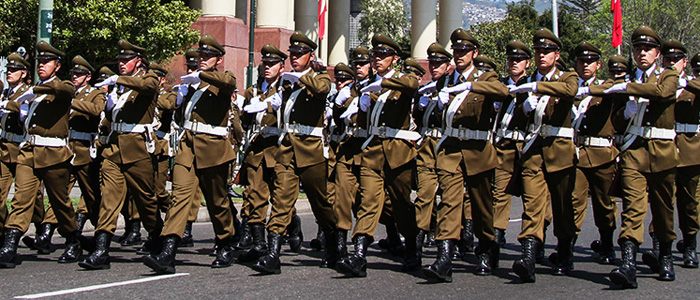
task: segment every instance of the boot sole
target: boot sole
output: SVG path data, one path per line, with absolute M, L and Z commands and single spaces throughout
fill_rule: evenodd
M 163 268 L 154 260 L 150 257 L 146 257 L 145 259 L 144 257 L 144 264 L 150 268 L 158 274 L 174 274 L 175 272 L 175 268 L 170 266 Z
M 102 265 L 95 265 L 84 262 L 79 262 L 78 265 L 83 268 L 87 270 L 104 270 L 109 269 L 112 267 L 108 264 Z
M 431 279 L 435 279 L 441 282 L 448 282 L 448 283 L 453 281 L 452 277 L 448 275 L 443 275 L 439 274 L 431 269 L 427 268 L 423 268 L 423 273 L 427 278 Z
M 0 262 L 0 268 L 7 269 L 15 268 L 18 263 L 15 261 L 11 262 Z
M 252 266 L 253 270 L 257 271 L 263 274 L 281 274 L 281 270 L 279 269 L 269 269 L 269 268 L 257 265 L 253 265 L 255 266 Z
M 615 272 L 609 274 L 610 280 L 616 285 L 626 289 L 635 289 L 638 287 L 637 286 L 636 282 L 630 282 L 625 275 L 620 273 Z
M 534 272 L 532 275 L 530 272 L 524 265 L 518 264 L 514 264 L 513 269 L 513 270 L 520 278 L 523 282 L 532 283 L 536 282 L 536 278 Z
M 66 259 L 62 257 L 64 256 L 58 258 L 58 263 L 65 264 L 78 262 L 82 256 L 83 255 L 79 255 L 79 256 L 73 259 Z
M 653 273 L 659 273 L 660 271 L 660 264 L 657 256 L 652 253 L 648 252 L 644 252 L 646 253 L 643 253 L 642 258 L 643 263 L 649 267 Z
M 341 273 L 347 275 L 354 277 L 366 277 L 366 271 L 356 271 L 355 269 L 345 263 L 339 262 L 337 263 L 336 264 L 336 270 Z

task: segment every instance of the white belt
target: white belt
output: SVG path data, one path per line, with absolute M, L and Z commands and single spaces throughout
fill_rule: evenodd
M 695 124 L 681 123 L 676 122 L 675 127 L 676 134 L 677 133 L 696 133 L 700 132 L 700 126 L 699 124 Z
M 284 131 L 291 134 L 296 135 L 303 135 L 319 137 L 323 137 L 323 127 L 317 127 L 299 124 L 297 123 L 290 124 L 284 124 Z
M 508 139 L 516 141 L 525 141 L 525 139 L 526 133 L 522 131 L 518 130 L 506 130 L 502 131 L 499 131 L 500 134 L 502 134 L 502 138 Z
M 0 135 L 2 138 L 8 141 L 15 143 L 21 143 L 24 139 L 24 135 L 22 134 L 17 134 L 10 132 L 6 131 L 2 131 Z
M 491 132 L 482 130 L 474 130 L 466 128 L 449 128 L 445 130 L 444 135 L 457 138 L 461 140 L 491 140 Z
M 330 136 L 330 140 L 337 143 L 341 143 L 340 142 L 344 136 L 345 135 L 341 135 L 333 134 L 331 135 Z
M 160 130 L 156 130 L 158 131 L 155 131 L 156 136 L 160 139 L 165 139 L 166 136 L 169 135 L 169 132 L 165 132 Z
M 383 126 L 377 127 L 372 127 L 369 132 L 370 135 L 376 136 L 380 138 L 394 138 L 414 141 L 420 139 L 422 135 L 417 132 L 408 130 L 397 129 Z
M 93 141 L 94 137 L 96 133 L 85 132 L 81 132 L 73 130 L 71 130 L 69 134 L 69 139 L 75 140 L 88 141 Z
M 345 128 L 345 135 L 354 137 L 365 138 L 367 137 L 367 130 L 359 127 L 349 127 L 349 126 Z
M 422 134 L 420 135 L 436 138 L 440 138 L 442 137 L 442 133 L 441 128 L 431 127 L 423 127 L 420 132 Z
M 580 136 L 579 135 L 578 140 L 579 145 L 594 147 L 611 147 L 613 143 L 613 142 L 612 138 L 595 137 L 587 136 Z
M 112 132 L 123 133 L 142 133 L 146 131 L 147 130 L 147 126 L 149 126 L 152 124 L 142 124 L 120 123 L 113 123 L 112 122 L 111 127 Z
M 567 127 L 559 127 L 548 125 L 543 125 L 540 129 L 539 135 L 545 137 L 552 137 L 573 138 L 574 134 L 574 132 L 573 128 Z
M 204 123 L 198 122 L 185 121 L 183 128 L 193 131 L 197 133 L 202 133 L 219 136 L 228 136 L 228 128 L 223 126 L 216 126 Z
M 629 128 L 628 133 L 639 136 L 648 139 L 655 139 L 672 140 L 676 137 L 676 132 L 674 129 L 670 129 L 660 128 L 648 126 L 634 126 L 634 125 Z
M 31 134 L 33 135 L 27 135 L 24 141 L 31 144 L 36 146 L 55 147 L 59 147 L 66 146 L 67 142 L 66 138 L 50 137 L 45 137 L 38 135 Z
M 264 136 L 265 137 L 274 136 L 278 136 L 279 134 L 279 130 L 277 127 L 269 126 L 263 126 L 260 131 L 260 134 Z

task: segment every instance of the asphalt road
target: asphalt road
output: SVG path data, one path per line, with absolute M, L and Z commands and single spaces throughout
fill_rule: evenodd
M 512 263 L 518 256 L 519 246 L 516 237 L 520 227 L 519 216 L 522 209 L 520 201 L 514 198 L 510 227 L 507 233 L 507 245 L 501 254 L 501 267 L 493 276 L 481 277 L 473 275 L 475 258 L 472 254 L 467 262 L 457 261 L 454 266 L 454 282 L 449 284 L 435 284 L 427 282 L 420 272 L 404 273 L 400 271 L 400 260 L 381 252 L 374 243 L 369 252 L 368 276 L 364 278 L 345 278 L 334 270 L 319 268 L 320 254 L 305 247 L 299 254 L 290 253 L 287 246 L 283 246 L 282 275 L 259 276 L 248 266 L 237 264 L 225 269 L 213 269 L 208 266 L 214 260 L 208 254 L 213 242 L 213 232 L 210 223 L 198 223 L 194 226 L 195 248 L 181 248 L 178 254 L 177 274 L 169 277 L 154 276 L 130 247 L 125 249 L 112 242 L 112 269 L 103 271 L 83 271 L 75 264 L 63 265 L 56 263 L 61 250 L 47 256 L 37 256 L 25 247 L 20 249 L 24 262 L 15 269 L 0 270 L 0 298 L 34 298 L 51 295 L 43 293 L 57 292 L 48 298 L 63 299 L 206 299 L 238 298 L 245 299 L 296 298 L 362 299 L 367 298 L 417 298 L 434 299 L 449 298 L 504 299 L 581 298 L 594 299 L 697 298 L 700 293 L 700 269 L 681 269 L 681 254 L 675 253 L 677 280 L 669 283 L 656 280 L 650 270 L 639 261 L 638 281 L 640 286 L 638 290 L 619 290 L 613 287 L 606 276 L 612 267 L 597 264 L 588 246 L 597 236 L 591 213 L 587 215 L 584 227 L 575 250 L 575 269 L 568 278 L 551 276 L 549 264 L 538 265 L 537 283 L 523 284 L 511 270 Z M 316 232 L 313 216 L 308 213 L 302 215 L 306 246 Z M 426 248 L 423 263 L 432 263 L 435 257 L 435 248 Z M 547 255 L 553 251 L 555 241 L 550 228 L 548 235 Z M 376 239 L 385 237 L 381 225 Z M 650 242 L 646 241 L 642 249 L 650 249 Z M 55 243 L 64 242 L 59 238 L 54 238 Z

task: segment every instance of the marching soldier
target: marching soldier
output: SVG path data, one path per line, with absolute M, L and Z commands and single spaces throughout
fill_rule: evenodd
M 623 142 L 620 148 L 620 168 L 623 208 L 621 216 L 621 231 L 618 240 L 622 254 L 622 265 L 609 273 L 612 282 L 624 288 L 636 288 L 636 256 L 637 248 L 643 241 L 644 229 L 643 220 L 649 205 L 651 207 L 654 233 L 659 242 L 659 280 L 670 281 L 675 279 L 671 251 L 672 243 L 676 236 L 674 229 L 674 191 L 676 167 L 679 163 L 678 151 L 675 143 L 674 114 L 678 84 L 678 73 L 673 67 L 662 69 L 655 64 L 659 57 L 661 40 L 654 30 L 646 26 L 641 26 L 632 33 L 633 55 L 637 68 L 631 76 L 631 82 L 617 83 L 604 92 L 620 94 L 621 101 L 626 101 L 625 107 L 616 112 L 616 122 L 628 123 Z
M 267 252 L 267 244 L 265 238 L 265 228 L 270 194 L 273 189 L 275 160 L 279 148 L 277 142 L 279 138 L 278 115 L 278 107 L 272 106 L 270 98 L 277 94 L 280 82 L 280 77 L 284 72 L 287 55 L 271 44 L 266 44 L 261 48 L 262 62 L 261 80 L 255 86 L 249 87 L 245 93 L 244 111 L 241 117 L 242 123 L 249 128 L 251 136 L 247 137 L 247 141 L 242 168 L 247 186 L 244 193 L 244 201 L 248 203 L 241 212 L 247 219 L 247 224 L 252 237 L 252 248 L 247 252 L 239 255 L 238 262 L 255 262 Z
M 552 32 L 546 29 L 539 29 L 532 38 L 537 72 L 530 77 L 530 81 L 509 89 L 512 94 L 526 93 L 531 94 L 523 105 L 524 112 L 529 115 L 530 127 L 521 154 L 523 192 L 522 199 L 524 207 L 522 229 L 519 237 L 522 247 L 522 257 L 514 263 L 513 270 L 525 282 L 535 282 L 535 255 L 543 245 L 546 208 L 547 208 L 547 190 L 550 194 L 555 226 L 555 235 L 558 239 L 558 259 L 553 270 L 553 275 L 567 275 L 573 266 L 573 251 L 571 243 L 576 234 L 572 196 L 576 172 L 575 163 L 575 147 L 573 142 L 574 132 L 571 126 L 572 119 L 571 115 L 573 102 L 578 89 L 578 76 L 574 73 L 560 70 L 554 65 L 560 56 L 561 42 Z
M 411 104 L 418 87 L 418 78 L 412 74 L 403 74 L 393 69 L 393 65 L 397 62 L 401 51 L 398 44 L 383 34 L 375 34 L 372 39 L 372 60 L 376 75 L 361 91 L 362 95 L 358 102 L 360 110 L 368 114 L 368 137 L 363 144 L 362 163 L 360 174 L 360 185 L 361 201 L 358 209 L 357 218 L 352 240 L 355 247 L 355 253 L 345 256 L 337 265 L 337 271 L 352 276 L 366 277 L 366 252 L 373 239 L 387 193 L 392 205 L 393 215 L 400 231 L 406 239 L 406 247 L 403 266 L 404 271 L 413 271 L 421 266 L 421 253 L 417 239 L 418 229 L 416 222 L 416 209 L 410 197 L 411 191 L 411 174 L 414 167 L 414 159 L 416 153 L 412 142 L 420 138 L 420 134 L 409 130 Z
M 472 206 L 471 211 L 475 235 L 479 240 L 479 246 L 475 250 L 479 260 L 475 275 L 490 275 L 493 269 L 498 268 L 499 246 L 494 240 L 493 203 L 491 190 L 494 171 L 498 163 L 495 150 L 490 141 L 492 132 L 491 117 L 494 111 L 494 102 L 508 96 L 508 88 L 498 80 L 498 76 L 494 71 L 477 71 L 474 59 L 478 55 L 479 42 L 463 29 L 459 28 L 451 33 L 452 48 L 460 83 L 452 87 L 443 88 L 438 95 L 437 104 L 443 111 L 443 137 L 436 143 L 437 159 L 436 165 L 440 186 L 443 190 L 441 202 L 438 207 L 437 241 L 438 251 L 436 262 L 423 269 L 426 276 L 442 281 L 452 282 L 451 254 L 455 243 L 460 237 L 459 229 L 463 218 L 463 210 L 465 198 L 465 189 Z
M 120 50 L 118 55 L 120 76 L 114 75 L 95 85 L 96 87 L 116 85 L 108 96 L 105 108 L 106 119 L 110 121 L 111 129 L 102 153 L 101 180 L 102 201 L 100 206 L 98 223 L 94 237 L 95 249 L 88 258 L 78 264 L 82 267 L 89 270 L 110 269 L 109 246 L 117 224 L 118 214 L 124 204 L 128 193 L 133 199 L 144 227 L 149 234 L 148 240 L 144 247 L 151 251 L 156 251 L 159 240 L 158 236 L 162 228 L 162 220 L 157 210 L 157 203 L 154 191 L 154 172 L 153 154 L 156 148 L 154 130 L 152 126 L 158 90 L 158 78 L 153 72 L 146 72 L 143 57 L 147 50 L 121 39 L 118 44 Z
M 70 175 L 70 160 L 73 154 L 67 145 L 71 101 L 76 92 L 72 82 L 58 80 L 56 74 L 61 67 L 61 57 L 65 54 L 43 41 L 37 44 L 38 60 L 37 71 L 40 80 L 38 85 L 28 90 L 15 101 L 5 103 L 5 109 L 20 114 L 20 120 L 24 123 L 25 137 L 21 145 L 16 167 L 15 195 L 11 204 L 13 208 L 7 219 L 5 226 L 5 241 L 0 251 L 0 267 L 13 268 L 16 264 L 18 240 L 28 228 L 32 215 L 31 207 L 35 205 L 37 191 L 42 181 L 58 222 L 58 232 L 66 238 L 66 249 L 59 259 L 59 263 L 70 263 L 78 260 L 82 252 L 79 240 L 80 236 L 73 207 L 69 197 L 67 188 Z
M 474 60 L 475 66 L 477 70 L 480 70 L 485 72 L 488 71 L 492 71 L 497 72 L 497 68 L 494 62 L 486 56 L 482 54 L 479 54 Z
M 228 138 L 228 124 L 231 107 L 231 98 L 236 88 L 236 80 L 232 73 L 219 71 L 218 66 L 222 63 L 225 50 L 211 35 L 206 34 L 199 40 L 199 71 L 181 77 L 183 84 L 193 84 L 188 88 L 178 87 L 178 96 L 169 109 L 184 107 L 183 118 L 183 127 L 185 131 L 179 143 L 173 170 L 173 199 L 166 215 L 165 225 L 161 237 L 163 241 L 161 251 L 147 255 L 143 262 L 157 273 L 174 273 L 177 247 L 184 231 L 198 185 L 202 190 L 217 238 L 221 246 L 216 258 L 211 264 L 211 268 L 222 268 L 230 266 L 234 259 L 233 255 L 235 243 L 233 238 L 235 233 L 232 204 L 227 197 L 227 183 L 230 164 L 237 158 Z
M 420 78 L 425 75 L 426 71 L 414 58 L 409 58 L 404 59 L 403 70 L 401 70 L 405 73 L 412 73 L 418 77 L 419 78 Z
M 268 235 L 268 250 L 266 255 L 261 257 L 253 269 L 264 274 L 281 273 L 279 256 L 282 236 L 293 221 L 293 208 L 298 196 L 300 182 L 307 195 L 317 221 L 328 240 L 334 237 L 333 231 L 336 226 L 336 217 L 329 199 L 326 180 L 328 173 L 327 158 L 324 154 L 323 144 L 326 98 L 330 90 L 331 82 L 322 65 L 314 61 L 317 44 L 297 30 L 290 37 L 289 57 L 293 71 L 282 73 L 280 86 L 281 90 L 270 99 L 270 105 L 281 109 L 279 148 L 276 158 L 274 187 L 271 200 L 272 205 L 270 218 L 267 225 Z M 331 265 L 338 259 L 334 247 L 327 247 L 321 265 Z
M 173 121 L 174 110 L 166 109 L 168 103 L 173 102 L 178 94 L 174 91 L 167 92 L 164 87 L 168 71 L 152 61 L 147 68 L 159 77 L 159 90 L 154 123 L 158 124 L 158 128 L 154 128 L 157 138 L 157 150 L 155 156 L 157 167 L 155 186 L 155 191 L 160 211 L 166 211 L 170 203 L 170 194 L 166 189 L 166 184 L 170 168 L 170 161 L 174 154 L 174 150 L 170 144 L 170 140 L 177 138 L 171 135 L 171 125 Z

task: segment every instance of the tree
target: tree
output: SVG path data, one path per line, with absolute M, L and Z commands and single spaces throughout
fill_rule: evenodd
M 506 60 L 505 51 L 506 45 L 512 40 L 517 39 L 529 46 L 531 45 L 532 30 L 526 27 L 526 23 L 517 17 L 508 14 L 506 18 L 497 22 L 487 22 L 472 26 L 469 30 L 471 34 L 480 44 L 479 53 L 489 57 L 495 63 L 500 74 L 504 76 L 505 64 Z
M 200 15 L 199 11 L 188 8 L 182 1 L 173 1 L 166 3 L 156 0 L 123 0 L 119 1 L 101 0 L 55 0 L 54 5 L 53 33 L 52 44 L 66 53 L 65 61 L 76 55 L 81 55 L 96 67 L 109 60 L 114 60 L 117 53 L 117 40 L 124 39 L 147 49 L 146 58 L 152 61 L 163 62 L 197 41 L 200 33 L 190 28 Z M 32 54 L 35 46 L 38 0 L 0 0 L 0 52 L 5 53 L 15 50 L 17 46 L 23 46 Z M 63 68 L 65 72 L 70 68 Z
M 398 43 L 401 47 L 404 53 L 410 53 L 411 43 L 410 29 L 406 2 L 399 0 L 363 0 L 361 7 L 363 13 L 360 19 L 360 32 L 359 36 L 361 44 L 366 45 L 370 44 L 372 35 L 376 33 L 381 33 L 386 35 Z

